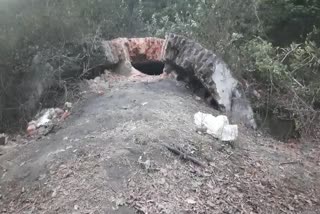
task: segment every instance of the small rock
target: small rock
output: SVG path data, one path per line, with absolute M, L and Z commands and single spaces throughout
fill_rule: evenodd
M 70 146 L 66 147 L 66 150 L 69 150 L 73 148 L 73 146 Z
M 166 183 L 166 179 L 165 178 L 161 178 L 159 181 L 159 184 L 164 185 Z
M 255 90 L 254 89 L 253 94 L 257 99 L 260 99 L 261 98 L 261 94 L 257 91 Z
M 33 121 L 29 123 L 27 128 L 27 132 L 29 136 L 33 135 L 33 133 L 34 135 L 37 129 L 36 125 L 34 121 Z
M 214 194 L 219 194 L 221 191 L 221 189 L 219 188 L 215 188 L 213 191 Z
M 124 198 L 118 198 L 116 201 L 116 205 L 117 207 L 122 206 L 124 206 L 126 202 Z
M 207 205 L 212 208 L 215 208 L 215 204 L 211 203 L 213 202 L 207 201 Z
M 65 111 L 59 108 L 56 108 L 55 111 L 56 114 L 59 118 L 64 112 Z
M 196 201 L 190 198 L 189 198 L 185 200 L 187 201 L 186 202 L 189 204 L 196 204 Z
M 65 108 L 69 109 L 69 111 L 72 107 L 72 103 L 68 102 L 65 103 Z
M 295 210 L 294 207 L 293 207 L 290 205 L 288 205 L 288 207 L 290 211 L 294 211 Z
M 167 176 L 168 174 L 168 170 L 163 168 L 161 168 L 160 171 L 164 176 Z
M 56 197 L 57 193 L 57 191 L 55 189 L 52 194 L 52 198 Z
M 43 174 L 39 176 L 39 181 L 41 181 L 45 179 L 47 177 L 46 174 Z
M 151 161 L 150 160 L 142 161 L 142 156 L 140 156 L 138 161 L 143 169 L 149 170 L 151 167 Z
M 93 81 L 96 83 L 100 82 L 101 81 L 101 77 L 99 76 L 96 77 L 96 79 L 95 77 Z
M 195 100 L 200 101 L 201 101 L 201 98 L 199 96 L 195 96 Z
M 78 205 L 74 205 L 74 210 L 79 210 L 79 206 Z
M 100 95 L 104 95 L 105 92 L 103 91 L 98 91 L 97 94 Z
M 5 134 L 0 134 L 0 145 L 2 145 L 2 146 L 7 144 L 8 138 L 9 137 Z

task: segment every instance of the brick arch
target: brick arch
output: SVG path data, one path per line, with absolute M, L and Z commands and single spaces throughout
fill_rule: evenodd
M 150 61 L 156 61 L 163 62 L 164 49 L 165 39 L 150 37 L 145 38 L 119 38 L 109 41 L 108 42 L 112 49 L 113 55 L 116 55 L 119 59 L 119 61 L 129 61 L 132 63 L 138 63 Z
M 137 70 L 131 65 L 135 63 L 156 62 L 164 63 L 164 72 L 167 73 L 175 72 L 178 76 L 183 76 L 186 81 L 196 80 L 201 83 L 204 88 L 208 91 L 217 104 L 220 110 L 232 118 L 234 122 L 242 122 L 251 127 L 256 127 L 251 106 L 245 95 L 241 85 L 234 77 L 231 71 L 223 60 L 211 51 L 205 48 L 200 44 L 183 36 L 172 34 L 168 34 L 165 39 L 152 37 L 140 38 L 120 38 L 103 42 L 106 54 L 106 64 L 111 64 L 116 65 L 115 71 L 137 72 Z

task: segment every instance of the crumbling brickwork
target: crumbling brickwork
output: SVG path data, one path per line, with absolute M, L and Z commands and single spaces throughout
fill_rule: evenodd
M 218 105 L 219 109 L 224 112 L 237 122 L 243 122 L 250 126 L 255 127 L 252 109 L 249 102 L 246 98 L 240 84 L 233 76 L 230 70 L 223 60 L 211 51 L 205 48 L 195 41 L 179 35 L 173 34 L 168 34 L 165 39 L 154 38 L 150 37 L 144 38 L 120 38 L 105 42 L 107 64 L 113 63 L 118 65 L 118 70 L 131 72 L 136 70 L 130 65 L 133 63 L 148 61 L 160 61 L 165 63 L 164 73 L 174 72 L 182 79 L 195 79 L 201 82 Z
M 108 61 L 117 63 L 120 61 L 129 61 L 133 63 L 141 62 L 146 61 L 162 61 L 163 57 L 163 50 L 165 41 L 164 39 L 149 37 L 144 38 L 130 38 L 132 39 L 124 38 L 119 38 L 109 41 L 104 42 L 106 49 L 111 48 L 113 52 L 107 51 L 110 54 L 106 54 Z

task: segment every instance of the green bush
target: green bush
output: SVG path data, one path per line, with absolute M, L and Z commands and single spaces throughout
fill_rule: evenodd
M 134 33 L 138 33 L 140 29 L 139 22 L 135 22 L 134 32 L 130 31 L 129 27 L 133 20 L 137 20 L 134 13 L 131 18 L 128 14 L 129 7 L 127 1 L 110 0 L 86 0 L 82 1 L 72 0 L 27 0 L 23 1 L 15 0 L 1 0 L 0 3 L 0 107 L 0 131 L 13 125 L 17 127 L 28 120 L 26 112 L 22 111 L 24 103 L 28 95 L 24 94 L 18 86 L 23 85 L 26 78 L 32 70 L 31 65 L 33 57 L 38 53 L 45 52 L 46 56 L 56 57 L 63 53 L 67 45 L 81 43 L 85 39 L 89 37 L 102 37 L 109 39 L 120 36 L 125 36 Z
M 259 90 L 267 99 L 253 99 L 253 105 L 260 108 L 262 106 L 267 109 L 272 109 L 278 112 L 278 117 L 283 117 L 282 112 L 286 112 L 286 117 L 290 119 L 294 118 L 299 129 L 306 130 L 310 125 L 315 123 L 313 119 L 318 114 L 314 104 L 319 102 L 319 70 L 318 61 L 320 39 L 317 30 L 318 18 L 320 14 L 318 1 L 304 1 L 286 0 L 246 0 L 242 1 L 228 0 L 209 0 L 207 1 L 193 1 L 192 6 L 188 0 L 183 6 L 181 0 L 174 3 L 164 4 L 153 13 L 148 29 L 149 33 L 153 35 L 162 36 L 167 32 L 173 32 L 183 34 L 194 38 L 223 57 L 238 78 L 245 78 L 255 90 Z

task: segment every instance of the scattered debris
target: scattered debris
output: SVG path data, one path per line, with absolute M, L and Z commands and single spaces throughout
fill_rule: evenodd
M 126 203 L 126 202 L 125 198 L 117 198 L 115 202 L 116 204 L 116 208 L 117 210 L 120 206 L 124 206 Z
M 36 124 L 37 128 L 43 126 L 48 125 L 55 116 L 56 112 L 55 114 L 55 109 L 51 108 L 52 109 L 48 109 L 44 111 L 42 116 L 40 116 L 40 117 L 36 122 Z
M 8 136 L 5 134 L 0 134 L 0 146 L 2 146 L 6 145 L 8 140 Z
M 64 120 L 72 114 L 67 110 L 62 114 L 61 119 L 62 120 Z
M 29 136 L 34 135 L 35 134 L 37 129 L 36 122 L 34 121 L 32 121 L 28 123 L 27 132 Z
M 197 127 L 197 129 L 205 129 L 207 134 L 211 135 L 214 137 L 223 141 L 234 141 L 237 139 L 238 135 L 238 126 L 236 125 L 229 125 L 229 121 L 227 117 L 228 116 L 220 115 L 214 118 L 214 116 L 210 114 L 206 114 L 199 112 L 194 115 L 194 121 Z
M 188 198 L 187 200 L 186 198 L 186 202 L 189 204 L 196 204 L 196 201 L 193 199 L 192 198 Z
M 151 167 L 151 161 L 149 159 L 145 161 L 142 161 L 142 156 L 140 156 L 138 160 L 138 162 L 141 166 L 143 169 L 149 170 Z
M 28 136 L 32 136 L 37 134 L 42 135 L 46 135 L 50 133 L 58 122 L 61 120 L 65 120 L 70 114 L 70 113 L 69 109 L 73 108 L 71 103 L 66 103 L 65 106 L 66 110 L 65 111 L 59 108 L 56 108 L 44 109 L 39 113 L 35 116 L 36 119 L 29 122 L 27 128 L 27 130 Z
M 52 155 L 54 155 L 67 151 L 65 149 L 61 149 L 53 152 L 51 152 L 46 156 L 48 157 Z
M 170 151 L 176 155 L 179 155 L 182 159 L 190 161 L 199 166 L 205 168 L 205 165 L 198 160 L 186 154 L 186 152 L 184 152 L 182 148 L 178 146 L 173 147 L 168 145 L 169 144 L 163 144 L 163 146 L 164 146 Z
M 71 110 L 72 106 L 73 106 L 72 103 L 68 102 L 66 102 L 65 105 L 64 105 L 67 110 Z
M 149 159 L 148 159 L 145 161 L 142 160 L 143 158 L 141 155 L 138 160 L 139 165 L 140 163 L 141 168 L 147 171 L 148 172 L 155 172 L 161 170 L 157 168 L 153 162 Z
M 55 189 L 52 194 L 51 197 L 54 198 L 55 198 L 57 194 L 57 190 Z
M 107 89 L 108 90 L 110 87 L 110 86 L 109 82 L 108 82 L 106 77 L 103 78 L 99 76 L 95 78 L 90 80 L 87 80 L 87 82 L 91 91 L 100 95 L 103 95 Z M 107 75 L 105 72 L 105 76 Z

